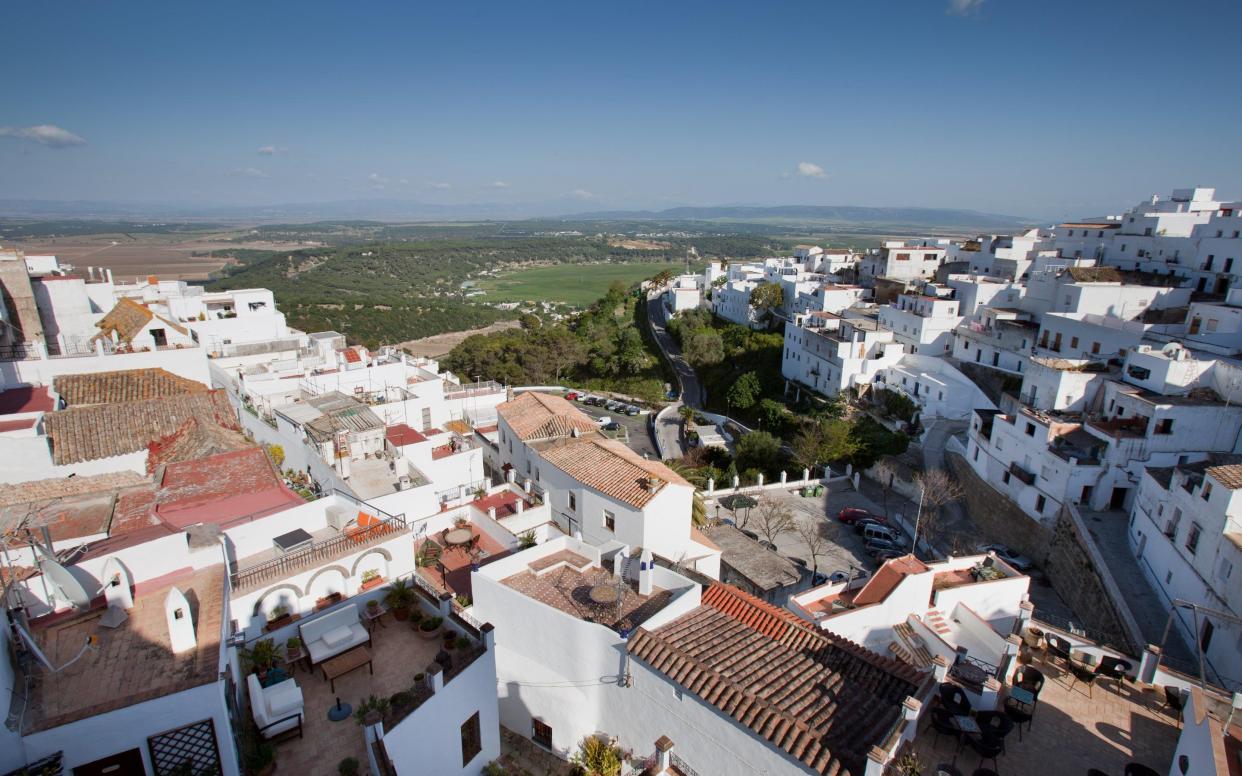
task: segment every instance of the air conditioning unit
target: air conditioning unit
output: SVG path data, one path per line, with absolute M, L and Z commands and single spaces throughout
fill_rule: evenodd
M 344 507 L 340 506 L 332 506 L 325 509 L 325 514 L 328 525 L 338 531 L 343 531 L 352 519 L 352 513 Z

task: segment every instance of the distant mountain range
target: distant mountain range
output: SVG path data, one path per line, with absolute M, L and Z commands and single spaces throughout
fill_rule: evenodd
M 566 218 L 585 220 L 685 220 L 763 222 L 771 221 L 824 223 L 925 225 L 932 226 L 1012 227 L 1035 222 L 1027 217 L 993 214 L 970 210 L 934 208 L 787 205 L 783 206 L 756 206 L 676 207 L 658 211 L 599 211 L 574 214 Z
M 1007 229 L 1036 222 L 1030 218 L 959 209 L 930 208 L 792 205 L 780 206 L 682 206 L 659 210 L 614 210 L 574 212 L 582 203 L 576 200 L 558 200 L 540 203 L 435 204 L 393 199 L 360 199 L 313 203 L 295 203 L 254 206 L 195 205 L 180 203 L 125 203 L 119 202 L 0 199 L 0 218 L 49 219 L 194 220 L 284 222 L 341 219 L 362 219 L 387 222 L 406 222 L 448 220 L 514 220 L 552 218 L 567 221 L 687 221 L 823 225 L 885 227 L 929 227 L 975 229 Z

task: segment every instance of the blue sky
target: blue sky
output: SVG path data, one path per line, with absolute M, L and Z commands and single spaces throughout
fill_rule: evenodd
M 1223 196 L 1242 199 L 1242 153 L 1236 148 L 1242 110 L 1235 39 L 1242 27 L 1242 3 L 1150 0 L 818 0 L 804 3 L 656 2 L 372 2 L 12 3 L 5 5 L 6 43 L 0 79 L 0 198 L 251 204 L 386 198 L 449 203 L 555 203 L 559 208 L 662 207 L 680 204 L 844 204 L 960 207 L 1042 217 L 1117 211 L 1144 197 L 1180 186 L 1215 185 Z

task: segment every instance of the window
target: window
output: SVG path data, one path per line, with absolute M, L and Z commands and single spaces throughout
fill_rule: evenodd
M 909 253 L 899 253 L 894 257 L 898 261 L 907 261 L 911 258 Z
M 607 510 L 603 510 L 603 523 L 605 528 L 611 532 L 615 532 L 615 515 L 611 512 Z
M 1071 341 L 1070 346 L 1072 348 L 1078 348 L 1078 337 L 1074 336 L 1076 337 L 1071 337 Z
M 1005 485 L 1010 483 L 1011 476 L 1009 471 L 1004 471 L 1002 478 Z
M 1039 495 L 1036 500 L 1035 508 L 1037 512 L 1042 514 L 1045 508 L 1046 504 L 1046 499 L 1044 495 Z
M 479 712 L 475 712 L 461 727 L 462 763 L 463 767 L 469 764 L 481 751 L 481 735 L 480 716 Z
M 1232 563 L 1222 557 L 1218 570 L 1217 575 L 1222 581 L 1227 580 L 1230 578 L 1232 570 Z
M 526 462 L 526 474 L 529 476 L 532 472 L 532 465 L 529 459 Z
M 1026 425 L 1025 432 L 1027 436 L 1033 437 L 1035 434 L 1036 426 L 1033 424 L 1028 422 Z
M 1165 418 L 1158 420 L 1155 429 L 1155 434 L 1171 434 L 1172 432 L 1174 420 L 1170 418 Z
M 1130 364 L 1127 368 L 1127 374 L 1139 380 L 1145 380 L 1149 378 L 1151 373 L 1149 369 Z
M 532 740 L 537 744 L 549 749 L 552 749 L 552 731 L 551 727 L 542 721 L 537 719 L 532 719 Z
M 1201 498 L 1206 501 L 1209 500 L 1212 492 L 1212 483 L 1208 482 L 1205 482 L 1202 488 L 1201 493 Z
M 1182 516 L 1182 512 L 1180 508 L 1175 508 L 1171 517 L 1167 524 L 1164 532 L 1167 537 L 1175 540 L 1176 538 L 1178 527 Z
M 568 495 L 568 499 L 569 509 L 572 511 L 576 511 L 576 495 L 571 492 Z
M 1091 350 L 1092 354 L 1099 354 L 1101 346 L 1099 342 L 1093 342 Z
M 1225 273 L 1231 272 L 1233 262 L 1233 258 L 1226 258 L 1223 270 Z M 1235 237 L 1237 236 L 1235 232 Z
M 534 471 L 534 475 L 536 482 L 540 482 L 541 480 L 539 467 L 535 467 Z
M 974 461 L 978 461 L 979 457 L 979 448 L 975 447 L 974 451 L 973 458 Z
M 1197 523 L 1192 523 L 1187 536 L 1185 547 L 1192 554 L 1196 553 L 1198 544 L 1202 531 L 1201 526 Z

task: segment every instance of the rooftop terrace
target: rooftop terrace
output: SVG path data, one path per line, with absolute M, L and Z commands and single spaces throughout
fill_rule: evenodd
M 622 582 L 610 572 L 598 566 L 593 566 L 592 561 L 569 550 L 562 550 L 533 560 L 526 570 L 502 579 L 501 583 L 531 598 L 580 619 L 601 624 L 618 631 L 631 631 L 672 601 L 671 591 L 653 587 L 651 595 L 639 595 L 635 584 Z

